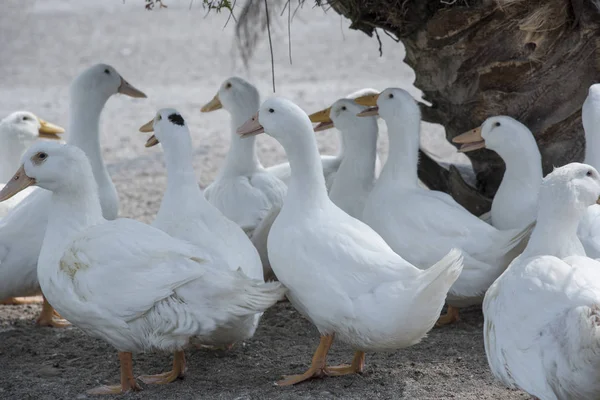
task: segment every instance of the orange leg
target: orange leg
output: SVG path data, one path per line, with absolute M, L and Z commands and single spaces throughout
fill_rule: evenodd
M 142 381 L 147 384 L 167 384 L 184 377 L 186 369 L 186 365 L 185 356 L 183 351 L 177 351 L 174 353 L 173 366 L 171 371 L 160 374 L 154 375 L 143 375 L 138 378 Z
M 453 323 L 459 321 L 459 309 L 455 307 L 448 305 L 447 312 L 445 315 L 440 316 L 437 322 L 436 321 L 436 326 L 439 327 Z
M 356 351 L 352 361 L 351 365 L 343 365 L 330 367 L 326 367 L 326 374 L 330 376 L 338 376 L 352 374 L 359 374 L 363 372 L 365 363 L 365 353 L 362 351 Z
M 54 319 L 55 314 L 58 316 L 54 309 L 48 302 L 44 296 L 43 301 L 42 310 L 40 315 L 36 321 L 37 325 L 42 326 L 47 326 L 59 328 L 65 327 L 72 325 L 67 321 L 63 319 Z
M 102 386 L 87 391 L 87 394 L 91 395 L 112 394 L 116 394 L 132 391 L 140 391 L 141 387 L 137 383 L 133 374 L 132 354 L 129 352 L 119 352 L 121 376 L 121 381 L 120 385 Z
M 39 296 L 33 296 L 31 297 L 14 297 L 5 299 L 1 301 L 0 300 L 0 305 L 17 305 L 36 304 L 41 302 L 41 300 Z
M 320 378 L 326 376 L 326 358 L 329 350 L 333 342 L 334 335 L 329 335 L 325 336 L 321 336 L 320 343 L 313 356 L 311 366 L 304 374 L 298 375 L 285 376 L 283 380 L 276 382 L 277 386 L 285 386 L 292 385 L 315 378 Z

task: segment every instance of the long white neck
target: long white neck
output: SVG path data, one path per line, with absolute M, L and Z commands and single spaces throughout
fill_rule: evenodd
M 112 181 L 104 163 L 101 152 L 99 132 L 99 123 L 101 113 L 108 98 L 102 98 L 95 96 L 80 95 L 79 93 L 73 92 L 71 94 L 70 106 L 69 135 L 67 143 L 78 147 L 84 151 L 89 160 L 92 167 L 93 175 L 101 190 L 106 185 L 112 185 Z
M 330 192 L 330 196 L 334 202 L 333 195 L 337 193 L 340 188 L 345 187 L 352 186 L 360 190 L 371 190 L 375 179 L 375 166 L 377 154 L 377 142 L 378 128 L 376 118 L 369 117 L 367 121 L 358 125 L 350 127 L 341 135 L 344 139 L 344 156 L 337 172 Z
M 259 108 L 259 102 L 249 102 L 252 104 L 246 104 L 238 105 L 230 112 L 231 116 L 231 123 L 230 148 L 227 154 L 224 165 L 218 176 L 232 176 L 247 175 L 253 173 L 262 167 L 257 155 L 255 143 L 255 137 L 242 138 L 236 133 L 237 128 L 253 116 Z
M 416 113 L 399 118 L 395 116 L 385 121 L 388 129 L 388 135 L 389 147 L 388 158 L 377 182 L 376 187 L 383 185 L 389 185 L 400 186 L 408 188 L 418 188 L 418 177 L 417 173 L 418 163 L 418 155 L 420 136 L 420 114 Z
M 0 136 L 0 183 L 4 183 L 9 181 L 20 165 L 22 155 L 30 144 L 31 143 L 22 143 L 17 136 L 11 132 L 2 133 Z M 0 130 L 4 129 L 0 124 Z
M 59 269 L 59 260 L 55 257 L 61 257 L 67 245 L 71 243 L 75 235 L 89 227 L 105 221 L 102 214 L 96 183 L 91 175 L 85 179 L 82 179 L 76 188 L 62 188 L 52 193 L 47 226 L 38 264 L 38 274 L 41 282 L 46 278 L 53 276 Z
M 549 255 L 561 258 L 577 255 L 585 256 L 585 252 L 581 243 L 577 235 L 577 229 L 580 221 L 585 212 L 585 209 L 574 209 L 558 202 L 543 202 L 546 204 L 538 204 L 539 208 L 537 218 L 537 222 L 529 240 L 527 247 L 523 253 L 523 257 L 528 257 L 544 255 Z
M 281 142 L 286 152 L 290 165 L 291 171 L 291 175 L 284 206 L 294 205 L 300 208 L 320 207 L 329 202 L 320 156 L 315 136 L 310 123 L 306 128 L 307 132 L 303 134 L 288 133 L 287 137 L 282 138 Z
M 495 150 L 503 159 L 506 165 L 506 170 L 501 184 L 497 192 L 496 196 L 508 195 L 512 197 L 516 193 L 537 191 L 542 182 L 543 176 L 541 156 L 535 140 L 531 134 L 526 137 L 523 137 L 518 146 L 514 146 L 514 148 L 505 150 L 501 149 Z
M 189 135 L 184 132 L 176 132 L 172 135 L 179 135 L 166 143 L 162 143 L 167 171 L 167 188 L 162 201 L 155 223 L 160 224 L 163 222 L 170 221 L 179 217 L 192 217 L 203 212 L 208 204 L 201 191 L 198 185 L 193 167 L 193 163 L 192 144 Z

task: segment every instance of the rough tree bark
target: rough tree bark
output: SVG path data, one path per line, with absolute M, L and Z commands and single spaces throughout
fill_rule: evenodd
M 494 115 L 509 115 L 526 124 L 534 133 L 542 154 L 544 173 L 572 161 L 582 161 L 584 152 L 584 139 L 581 121 L 581 107 L 590 85 L 600 80 L 600 62 L 599 41 L 600 13 L 593 2 L 587 0 L 330 0 L 328 4 L 337 12 L 352 21 L 351 28 L 373 35 L 375 28 L 381 28 L 400 39 L 406 47 L 406 61 L 416 72 L 416 84 L 433 107 L 421 106 L 424 120 L 445 125 L 448 140 L 464 131 L 480 125 L 487 117 Z M 482 150 L 469 153 L 477 178 L 477 188 L 466 185 L 455 170 L 446 171 L 423 154 L 419 170 L 420 178 L 431 188 L 447 191 L 471 211 L 478 214 L 488 210 L 504 173 L 504 163 L 493 151 Z

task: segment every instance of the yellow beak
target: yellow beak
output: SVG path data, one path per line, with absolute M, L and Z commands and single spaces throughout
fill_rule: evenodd
M 154 130 L 154 119 L 148 122 L 140 127 L 139 130 L 141 132 L 147 133 L 155 131 Z M 145 147 L 151 147 L 157 145 L 159 142 L 155 135 L 151 135 L 148 139 L 145 145 Z
M 26 175 L 23 164 L 11 179 L 11 180 L 6 183 L 0 192 L 0 202 L 9 199 L 18 193 L 30 186 L 36 183 L 35 179 L 31 178 Z
M 482 127 L 478 127 L 457 136 L 452 139 L 453 143 L 461 144 L 462 145 L 459 150 L 461 152 L 467 152 L 472 151 L 478 149 L 485 148 L 485 141 L 481 134 Z
M 57 135 L 66 131 L 61 127 L 48 122 L 39 118 L 38 117 L 39 124 L 40 122 L 40 127 L 38 131 L 39 138 L 52 139 L 60 139 L 60 136 Z
M 218 94 L 216 94 L 211 101 L 206 104 L 201 108 L 201 112 L 209 112 L 217 110 L 222 108 L 222 104 L 220 101 Z
M 334 127 L 334 124 L 329 115 L 330 115 L 331 107 L 327 108 L 309 115 L 310 120 L 314 123 L 318 123 L 313 130 L 316 132 L 323 131 Z
M 367 95 L 359 97 L 355 99 L 354 98 L 354 102 L 360 105 L 371 107 L 377 106 L 377 102 L 379 95 L 380 94 L 370 94 L 372 95 Z

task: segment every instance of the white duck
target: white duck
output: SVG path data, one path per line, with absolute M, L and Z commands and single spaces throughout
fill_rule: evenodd
M 39 138 L 52 139 L 59 139 L 58 134 L 63 133 L 64 129 L 58 126 L 40 119 L 32 113 L 27 111 L 17 111 L 7 116 L 0 121 L 0 190 L 4 185 L 4 183 L 8 181 L 19 164 L 20 158 L 25 151 L 33 142 Z M 20 193 L 9 201 L 0 204 L 0 217 L 6 215 L 8 211 L 30 194 L 32 189 Z
M 241 272 L 223 268 L 225 260 L 205 245 L 201 248 L 172 237 L 158 229 L 130 219 L 106 220 L 103 215 L 92 167 L 83 151 L 74 146 L 46 142 L 34 144 L 23 156 L 23 165 L 0 193 L 0 202 L 32 183 L 52 192 L 48 223 L 37 268 L 42 291 L 56 310 L 89 335 L 105 340 L 119 351 L 121 363 L 121 384 L 90 390 L 89 394 L 111 394 L 140 389 L 133 376 L 131 352 L 158 350 L 175 352 L 173 370 L 166 373 L 139 377 L 146 383 L 165 384 L 177 379 L 185 373 L 184 349 L 192 336 L 218 343 L 222 338 L 213 335 L 224 327 L 237 324 L 239 320 L 263 311 L 283 296 L 285 290 L 278 282 L 266 283 L 248 278 Z
M 532 132 L 524 125 L 518 121 L 508 116 L 496 116 L 488 118 L 480 127 L 453 138 L 454 143 L 462 144 L 460 151 L 467 152 L 482 148 L 486 148 L 495 151 L 505 162 L 506 170 L 492 203 L 490 224 L 501 230 L 521 228 L 525 227 L 535 220 L 537 212 L 537 201 L 539 189 L 543 176 L 540 152 Z
M 348 144 L 346 138 L 340 131 L 339 140 L 339 149 L 337 155 L 320 155 L 321 162 L 326 184 L 327 190 L 330 191 L 334 182 L 336 174 L 344 158 L 347 153 L 346 148 Z M 315 113 L 309 116 L 312 122 L 322 123 L 319 128 L 320 131 L 333 127 L 333 123 L 329 116 L 330 107 Z M 291 176 L 291 171 L 289 162 L 285 162 L 274 166 L 269 167 L 266 169 L 280 178 L 284 183 L 288 184 Z M 354 99 L 361 96 L 378 93 L 377 89 L 363 88 L 347 95 L 345 99 Z M 376 167 L 379 172 L 381 168 L 378 156 Z
M 362 214 L 366 200 L 373 186 L 381 168 L 377 152 L 378 126 L 376 117 L 365 118 L 356 116 L 366 108 L 356 103 L 350 98 L 344 98 L 338 100 L 330 107 L 310 115 L 311 122 L 319 123 L 314 129 L 316 133 L 334 126 L 340 131 L 344 150 L 344 155 L 338 169 L 332 176 L 333 181 L 328 191 L 330 199 L 339 207 L 354 218 L 362 219 Z M 356 93 L 362 96 L 377 94 L 378 92 L 372 89 L 364 89 Z
M 600 366 L 600 262 L 587 257 L 577 236 L 578 222 L 588 207 L 600 200 L 600 176 L 594 168 L 585 164 L 573 163 L 556 169 L 544 179 L 540 192 L 537 224 L 525 250 L 487 291 L 483 305 L 484 317 L 484 340 L 488 363 L 495 377 L 511 388 L 519 388 L 542 400 L 583 400 L 600 398 L 600 382 L 597 377 Z
M 447 290 L 457 278 L 462 268 L 460 251 L 453 251 L 429 269 L 422 271 L 408 263 L 394 252 L 377 233 L 360 221 L 351 217 L 335 205 L 328 197 L 317 145 L 311 122 L 306 114 L 292 102 L 277 97 L 264 102 L 257 115 L 238 129 L 241 136 L 251 136 L 265 131 L 282 144 L 290 162 L 292 174 L 284 204 L 272 227 L 268 240 L 268 252 L 275 274 L 288 289 L 288 298 L 295 308 L 312 322 L 321 334 L 320 344 L 314 355 L 312 365 L 306 373 L 288 377 L 277 384 L 289 385 L 325 375 L 335 376 L 362 372 L 364 364 L 365 351 L 384 351 L 407 347 L 419 342 L 433 326 L 443 305 Z M 335 336 L 355 348 L 356 353 L 351 366 L 328 367 L 325 358 Z
M 68 143 L 83 149 L 90 160 L 95 179 L 99 187 L 99 195 L 103 213 L 106 219 L 116 219 L 118 211 L 118 199 L 116 191 L 102 158 L 99 140 L 99 118 L 106 102 L 113 94 L 120 93 L 133 97 L 146 97 L 142 92 L 136 89 L 124 80 L 113 67 L 103 64 L 98 64 L 82 72 L 73 82 L 70 89 L 70 115 Z M 39 294 L 40 289 L 37 274 L 36 267 L 45 232 L 51 197 L 49 192 L 37 189 L 0 220 L 0 300 L 20 296 Z M 37 320 L 38 324 L 58 327 L 66 324 L 62 321 L 54 321 L 52 307 L 45 300 L 42 312 Z
M 257 157 L 254 138 L 246 141 L 241 140 L 235 133 L 236 129 L 257 111 L 259 104 L 259 95 L 257 89 L 242 78 L 232 77 L 223 82 L 217 94 L 213 99 L 202 108 L 202 112 L 210 112 L 224 107 L 231 115 L 231 144 L 223 166 L 219 171 L 215 180 L 205 189 L 204 194 L 208 201 L 222 212 L 225 216 L 239 225 L 246 233 L 250 237 L 263 218 L 274 208 L 280 208 L 286 191 L 286 186 L 282 181 L 264 169 Z
M 585 133 L 585 157 L 584 162 L 596 168 L 600 168 L 600 84 L 595 84 L 589 87 L 588 95 L 582 107 L 582 120 Z M 587 210 L 580 223 L 578 231 L 578 235 L 583 244 L 588 256 L 596 259 L 600 259 L 600 205 L 591 205 Z
M 205 199 L 198 185 L 193 168 L 192 144 L 188 127 L 181 115 L 175 109 L 160 109 L 154 119 L 140 128 L 142 132 L 155 132 L 147 141 L 146 147 L 154 146 L 160 142 L 163 147 L 168 176 L 167 187 L 160 208 L 152 225 L 176 238 L 184 240 L 203 248 L 208 248 L 225 261 L 221 267 L 233 271 L 241 270 L 249 278 L 264 282 L 262 264 L 256 249 L 241 228 L 228 219 Z M 224 327 L 214 334 L 222 342 L 227 342 L 229 347 L 234 343 L 252 337 L 258 325 L 261 314 L 254 314 L 238 321 L 235 325 Z
M 481 303 L 486 290 L 524 248 L 531 229 L 500 231 L 471 214 L 446 193 L 425 189 L 418 184 L 417 169 L 421 119 L 419 108 L 410 94 L 403 89 L 389 88 L 378 95 L 356 99 L 364 105 L 378 105 L 358 115 L 380 115 L 387 123 L 389 140 L 389 157 L 366 203 L 363 216 L 364 221 L 380 234 L 396 252 L 419 268 L 426 268 L 453 248 L 461 248 L 465 254 L 463 272 L 448 294 L 448 313 L 440 318 L 439 325 L 447 324 L 458 320 L 458 309 Z

